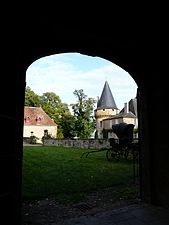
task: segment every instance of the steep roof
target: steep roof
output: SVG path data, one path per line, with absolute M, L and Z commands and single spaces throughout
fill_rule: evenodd
M 52 126 L 57 126 L 55 122 L 49 117 L 41 107 L 33 107 L 25 106 L 24 109 L 24 125 L 35 125 Z
M 129 109 L 133 114 L 137 116 L 137 99 L 135 96 L 135 98 L 130 100 L 129 103 Z
M 117 109 L 117 107 L 113 96 L 111 90 L 107 81 L 106 81 L 104 85 L 104 86 L 100 99 L 98 101 L 97 105 L 97 109 L 108 108 Z
M 129 112 L 133 113 L 137 118 L 137 99 L 135 96 L 135 98 L 130 100 L 128 103 L 128 108 Z M 124 111 L 124 107 L 120 112 L 120 113 L 124 113 L 125 109 Z

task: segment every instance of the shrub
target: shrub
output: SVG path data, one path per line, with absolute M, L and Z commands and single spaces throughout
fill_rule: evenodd
M 36 141 L 40 139 L 39 138 L 33 135 L 34 136 L 30 136 L 30 144 L 36 144 L 38 142 Z

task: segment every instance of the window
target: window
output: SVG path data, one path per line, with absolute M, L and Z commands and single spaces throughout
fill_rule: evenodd
M 109 125 L 111 129 L 112 127 L 112 123 L 113 125 L 112 120 L 110 120 L 110 124 Z
M 100 127 L 101 129 L 103 125 L 103 121 L 100 121 Z
M 118 124 L 119 123 L 118 119 L 115 119 L 115 124 Z

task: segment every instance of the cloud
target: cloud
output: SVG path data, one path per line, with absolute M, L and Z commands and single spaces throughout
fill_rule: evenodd
M 82 55 L 78 53 L 68 53 L 64 54 L 59 54 L 46 57 L 40 59 L 36 61 L 27 69 L 26 78 L 27 86 L 29 86 L 36 94 L 41 95 L 46 92 L 53 92 L 60 96 L 62 101 L 68 104 L 77 102 L 73 93 L 75 89 L 76 90 L 83 89 L 85 94 L 89 97 L 95 98 L 101 95 L 105 81 L 107 80 L 111 89 L 113 95 L 117 106 L 120 110 L 123 107 L 125 102 L 136 96 L 137 85 L 131 76 L 124 70 L 111 62 L 98 57 L 93 57 Z

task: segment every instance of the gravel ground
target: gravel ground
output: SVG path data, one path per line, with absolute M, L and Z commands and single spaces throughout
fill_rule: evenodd
M 110 209 L 115 209 L 131 205 L 139 202 L 139 199 L 124 199 L 123 197 L 119 199 L 114 194 L 113 198 L 112 190 L 106 189 L 98 192 L 94 192 L 89 195 L 88 196 L 86 201 L 75 204 L 64 205 L 59 203 L 53 198 L 48 198 L 41 200 L 37 200 L 29 202 L 23 202 L 22 219 L 23 220 L 22 225 L 55 225 L 64 223 L 64 220 L 72 219 L 73 218 L 77 218 L 81 216 L 85 217 L 97 214 L 98 213 L 102 213 L 107 212 L 112 210 Z

